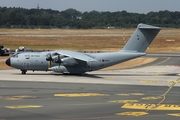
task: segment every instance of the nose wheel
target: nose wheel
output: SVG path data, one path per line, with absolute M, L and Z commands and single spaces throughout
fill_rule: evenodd
M 21 70 L 22 75 L 23 74 L 26 74 L 27 70 Z

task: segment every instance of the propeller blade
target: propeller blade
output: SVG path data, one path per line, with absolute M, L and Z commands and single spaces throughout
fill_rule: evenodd
M 47 56 L 46 60 L 48 61 L 52 61 L 51 53 L 48 53 Z

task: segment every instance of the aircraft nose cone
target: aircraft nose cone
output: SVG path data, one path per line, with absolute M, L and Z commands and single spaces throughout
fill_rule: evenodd
M 10 58 L 6 60 L 6 64 L 9 66 L 11 66 Z

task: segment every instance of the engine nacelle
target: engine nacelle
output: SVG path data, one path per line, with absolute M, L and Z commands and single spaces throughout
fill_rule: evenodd
M 81 74 L 87 71 L 85 69 L 81 67 L 67 66 L 55 66 L 48 69 L 50 70 L 58 73 L 69 74 Z
M 61 60 L 63 64 L 63 65 L 68 66 L 72 66 L 78 64 L 76 60 L 72 57 L 68 57 L 61 59 Z
M 53 66 L 55 67 L 51 67 L 50 70 L 58 73 L 69 73 L 67 69 L 65 68 L 67 67 L 61 66 Z
M 58 60 L 58 56 L 53 56 L 52 59 L 52 61 L 57 61 Z

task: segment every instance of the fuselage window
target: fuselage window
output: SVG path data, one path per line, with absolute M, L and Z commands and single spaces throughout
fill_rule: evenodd
M 25 55 L 25 58 L 28 59 L 30 58 L 30 55 Z

